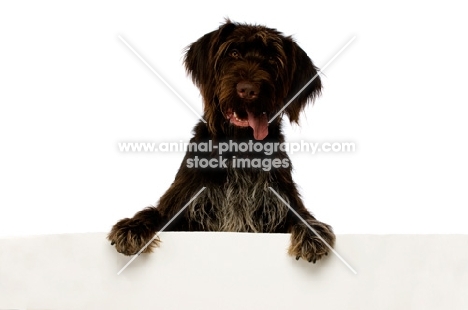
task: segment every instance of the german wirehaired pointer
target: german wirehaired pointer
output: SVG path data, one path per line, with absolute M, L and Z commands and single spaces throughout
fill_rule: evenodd
M 288 253 L 297 259 L 301 258 L 314 263 L 330 251 L 327 245 L 334 246 L 335 236 L 330 226 L 315 219 L 304 206 L 291 174 L 292 168 L 289 158 L 285 151 L 277 148 L 270 152 L 263 151 L 269 146 L 285 142 L 281 127 L 281 119 L 284 114 L 293 122 L 298 123 L 300 113 L 309 101 L 313 100 L 321 91 L 321 82 L 319 76 L 289 104 L 278 117 L 269 122 L 317 73 L 317 69 L 307 55 L 291 38 L 273 29 L 262 26 L 235 23 L 228 20 L 218 29 L 205 35 L 187 48 L 184 61 L 186 69 L 200 90 L 204 105 L 204 119 L 195 126 L 190 148 L 187 152 L 174 181 L 155 207 L 149 207 L 137 213 L 131 218 L 122 219 L 113 226 L 108 238 L 120 254 L 135 255 L 167 222 L 172 221 L 165 231 L 211 231 L 277 233 L 291 233 L 291 241 Z M 160 243 L 156 237 L 144 252 L 150 252 Z M 191 203 L 186 205 L 202 187 L 207 187 Z M 270 187 L 283 198 L 287 205 L 277 197 Z M 229 145 L 229 149 L 221 151 L 221 145 Z M 300 218 L 304 219 L 313 230 L 303 223 Z M 173 218 L 185 206 L 182 213 Z M 290 206 L 299 216 L 290 210 Z

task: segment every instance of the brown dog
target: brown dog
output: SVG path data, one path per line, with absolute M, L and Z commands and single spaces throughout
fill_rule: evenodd
M 285 141 L 281 129 L 281 116 L 285 113 L 291 122 L 298 122 L 299 115 L 309 100 L 313 99 L 321 92 L 321 82 L 318 76 L 296 97 L 297 92 L 317 74 L 317 69 L 304 51 L 289 37 L 284 36 L 278 31 L 262 26 L 233 23 L 228 20 L 217 30 L 207 34 L 188 47 L 185 57 L 185 65 L 194 82 L 200 88 L 204 103 L 204 118 L 207 123 L 201 121 L 194 127 L 194 136 L 191 140 L 193 148 L 188 150 L 173 183 L 159 201 L 157 207 L 149 207 L 139 212 L 132 218 L 121 219 L 112 229 L 107 237 L 121 254 L 131 255 L 140 251 L 166 223 L 171 222 L 166 231 L 214 231 L 291 233 L 290 255 L 314 262 L 328 253 L 335 240 L 331 227 L 316 220 L 305 208 L 291 176 L 292 167 L 287 153 L 277 148 L 272 151 L 268 147 Z M 144 252 L 149 252 L 160 242 L 156 238 Z M 293 98 L 280 116 L 268 122 Z M 190 204 L 186 205 L 202 187 L 206 187 Z M 288 205 L 281 201 L 270 188 L 277 192 Z M 297 214 L 306 221 L 313 231 L 301 221 Z M 210 150 L 202 149 L 203 145 L 211 145 Z M 183 209 L 182 213 L 174 218 Z

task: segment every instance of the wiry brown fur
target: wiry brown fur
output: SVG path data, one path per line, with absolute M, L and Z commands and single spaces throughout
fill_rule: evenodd
M 288 155 L 283 151 L 279 150 L 270 155 L 261 153 L 232 151 L 222 154 L 228 161 L 227 167 L 207 168 L 194 168 L 187 165 L 188 161 L 195 159 L 212 159 L 221 156 L 218 148 L 210 152 L 203 152 L 199 150 L 188 150 L 173 183 L 159 201 L 157 207 L 149 207 L 139 212 L 132 218 L 122 220 L 115 224 L 108 236 L 119 252 L 128 255 L 135 254 L 167 223 L 172 220 L 166 231 L 214 231 L 291 233 L 290 255 L 314 262 L 330 251 L 327 245 L 334 246 L 335 237 L 331 227 L 316 220 L 304 206 L 291 174 L 293 166 L 287 165 L 267 170 L 255 167 L 235 168 L 233 158 L 270 160 L 277 159 L 290 163 Z M 262 26 L 233 23 L 228 20 L 219 29 L 207 34 L 189 46 L 185 56 L 185 65 L 194 82 L 200 89 L 203 99 L 205 124 L 200 121 L 195 127 L 191 142 L 198 143 L 212 141 L 215 146 L 230 140 L 240 143 L 252 140 L 254 135 L 253 127 L 236 125 L 232 121 L 232 111 L 242 119 L 246 119 L 248 115 L 255 120 L 264 119 L 262 115 L 271 118 L 317 73 L 317 69 L 307 55 L 292 39 L 273 29 Z M 321 92 L 321 82 L 318 76 L 283 112 L 291 122 L 298 122 L 300 113 L 308 102 L 315 98 Z M 262 136 L 258 143 L 284 143 L 280 116 L 267 125 L 267 136 Z M 246 83 L 254 89 L 252 97 L 243 96 L 237 88 Z M 178 217 L 174 217 L 202 187 L 207 187 L 187 207 Z M 294 210 L 300 217 L 296 216 L 269 188 L 274 189 Z M 159 244 L 157 239 L 145 251 L 149 252 Z M 304 219 L 312 229 L 303 223 L 300 218 Z
M 287 206 L 274 195 L 273 196 L 268 187 L 271 186 L 270 174 L 266 171 L 255 173 L 253 176 L 248 170 L 229 168 L 228 173 L 227 182 L 220 188 L 208 188 L 203 192 L 197 198 L 188 208 L 188 217 L 192 222 L 200 223 L 202 230 L 211 231 L 250 232 L 269 232 L 273 233 L 278 231 L 280 225 L 285 221 L 288 211 Z M 210 215 L 215 213 L 215 217 Z M 258 216 L 260 212 L 262 216 Z

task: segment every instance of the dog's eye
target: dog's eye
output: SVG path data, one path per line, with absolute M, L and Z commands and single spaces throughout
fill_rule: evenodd
M 240 52 L 239 54 L 238 50 L 234 49 L 230 51 L 229 55 L 234 58 L 236 59 L 240 57 Z

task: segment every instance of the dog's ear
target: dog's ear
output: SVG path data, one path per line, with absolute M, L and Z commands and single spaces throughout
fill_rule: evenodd
M 292 62 L 289 64 L 291 81 L 289 93 L 288 93 L 285 104 L 289 102 L 293 97 L 293 101 L 286 107 L 285 111 L 291 122 L 298 123 L 300 112 L 304 109 L 308 102 L 313 100 L 321 93 L 322 85 L 318 72 L 318 68 L 315 67 L 312 61 L 304 51 L 289 37 L 284 40 L 284 47 L 287 58 Z M 298 93 L 306 84 L 310 82 L 314 77 L 314 79 L 298 96 Z
M 227 19 L 225 23 L 219 27 L 219 29 L 205 35 L 198 40 L 187 47 L 184 62 L 187 72 L 191 75 L 193 82 L 200 88 L 213 83 L 214 74 L 216 62 L 215 58 L 220 46 L 225 40 L 228 35 L 232 32 L 236 25 Z

